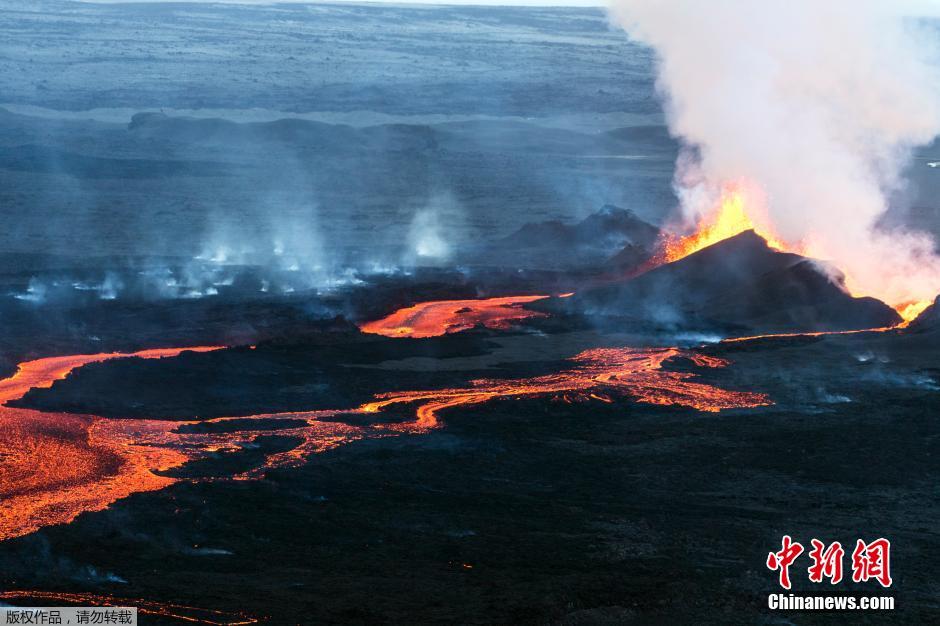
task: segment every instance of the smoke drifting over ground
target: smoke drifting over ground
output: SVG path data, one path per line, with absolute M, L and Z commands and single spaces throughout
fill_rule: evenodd
M 743 185 L 766 202 L 752 217 L 810 255 L 833 261 L 847 273 L 849 288 L 861 294 L 876 296 L 895 305 L 908 301 L 932 299 L 940 286 L 940 262 L 931 236 L 920 232 L 876 229 L 876 222 L 903 188 L 902 172 L 913 148 L 931 141 L 940 131 L 940 83 L 937 72 L 937 36 L 924 25 L 903 16 L 895 4 L 871 1 L 818 3 L 807 0 L 752 3 L 741 0 L 711 2 L 679 1 L 666 4 L 631 0 L 612 0 L 611 17 L 635 38 L 653 47 L 658 55 L 658 88 L 665 97 L 670 130 L 688 147 L 678 161 L 676 184 L 686 220 L 693 221 L 715 209 L 722 185 Z

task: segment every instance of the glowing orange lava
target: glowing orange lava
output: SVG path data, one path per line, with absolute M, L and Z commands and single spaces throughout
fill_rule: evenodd
M 784 241 L 771 231 L 753 220 L 749 212 L 748 199 L 741 187 L 732 185 L 723 189 L 719 206 L 715 214 L 702 219 L 692 234 L 685 236 L 663 235 L 659 243 L 659 248 L 648 261 L 631 273 L 631 277 L 683 258 L 719 242 L 752 229 L 775 250 L 810 256 L 814 255 L 811 247 L 804 242 L 795 245 Z M 896 327 L 902 328 L 907 326 L 925 309 L 931 304 L 932 300 L 917 301 L 891 304 L 903 320 Z M 854 298 L 864 295 L 851 276 L 845 274 L 843 286 Z
M 873 333 L 893 331 L 905 328 L 931 303 L 927 302 L 926 306 L 916 309 L 922 303 L 917 303 L 912 307 L 908 307 L 904 310 L 899 312 L 904 319 L 901 323 L 893 326 L 879 327 L 860 329 L 780 333 L 772 333 L 749 336 L 734 337 L 722 339 L 720 343 L 734 343 L 765 339 L 808 337 L 816 337 L 834 335 L 851 335 L 865 333 Z
M 753 230 L 768 242 L 769 247 L 782 251 L 787 250 L 787 245 L 766 229 L 754 223 L 747 210 L 745 194 L 734 186 L 723 190 L 719 208 L 716 214 L 700 221 L 693 233 L 683 237 L 667 236 L 662 240 L 660 253 L 657 257 L 657 264 L 664 264 L 678 260 L 714 244 L 749 230 Z
M 115 500 L 136 492 L 163 488 L 171 481 L 153 474 L 151 470 L 180 464 L 186 458 L 178 452 L 144 447 L 133 449 L 96 436 L 96 418 L 64 413 L 46 413 L 0 405 L 0 502 L 0 540 L 28 533 L 44 525 L 67 522 L 84 510 L 99 510 Z M 0 382 L 0 404 L 19 398 L 30 388 L 51 386 L 54 381 L 63 378 L 73 369 L 89 363 L 127 356 L 158 358 L 177 355 L 185 349 L 174 348 L 142 351 L 132 354 L 115 353 L 46 358 L 21 364 L 14 376 Z M 196 347 L 189 350 L 204 351 L 218 349 L 214 347 Z
M 439 426 L 439 412 L 450 407 L 476 405 L 492 399 L 549 396 L 569 402 L 595 400 L 611 403 L 616 395 L 651 404 L 684 406 L 711 412 L 731 408 L 764 406 L 772 403 L 765 394 L 729 391 L 696 381 L 692 372 L 666 370 L 663 365 L 672 358 L 685 357 L 698 367 L 724 367 L 727 361 L 673 348 L 603 348 L 584 351 L 573 358 L 573 366 L 556 374 L 513 380 L 482 379 L 460 388 L 384 393 L 357 409 L 264 414 L 197 421 L 114 419 L 0 406 L 0 540 L 28 534 L 43 526 L 69 522 L 82 512 L 102 510 L 117 500 L 137 492 L 159 490 L 178 480 L 154 474 L 215 453 L 239 451 L 266 433 L 248 428 L 229 432 L 190 432 L 190 425 L 277 418 L 296 422 L 296 426 L 279 429 L 277 433 L 300 440 L 292 450 L 268 455 L 262 467 L 231 478 L 249 479 L 262 475 L 267 468 L 301 465 L 310 455 L 366 437 L 387 437 L 405 432 L 422 433 Z M 149 358 L 173 356 L 186 349 L 170 349 L 130 354 L 105 354 L 50 358 L 23 363 L 15 376 L 0 382 L 0 402 L 20 398 L 30 387 L 46 387 L 83 364 L 126 356 Z M 356 426 L 319 418 L 347 413 L 375 413 L 392 404 L 417 403 L 414 423 Z
M 389 337 L 404 337 L 421 338 L 438 336 L 470 329 L 480 325 L 495 329 L 506 329 L 515 321 L 530 318 L 545 317 L 544 313 L 524 309 L 521 305 L 548 298 L 545 294 L 544 295 L 514 296 L 469 300 L 450 300 L 425 302 L 401 309 L 379 320 L 364 323 L 359 327 L 363 332 L 383 335 Z
M 568 401 L 594 399 L 609 401 L 611 395 L 625 396 L 639 402 L 661 405 L 678 405 L 714 413 L 724 409 L 757 407 L 772 404 L 767 396 L 759 393 L 729 391 L 692 380 L 696 376 L 690 372 L 671 371 L 663 368 L 664 362 L 679 357 L 689 358 L 696 366 L 714 368 L 727 366 L 728 361 L 674 348 L 639 349 L 635 348 L 598 348 L 584 351 L 573 358 L 574 367 L 555 374 L 516 380 L 483 379 L 472 381 L 470 387 L 439 390 L 381 393 L 375 402 L 365 404 L 360 409 L 367 412 L 375 412 L 391 404 L 419 402 L 417 427 L 434 429 L 438 424 L 437 412 L 445 408 L 479 404 L 495 398 L 510 398 L 552 396 Z
M 924 300 L 912 302 L 904 303 L 894 307 L 902 318 L 903 322 L 898 326 L 902 327 L 906 327 L 912 322 L 926 309 L 932 304 L 932 300 Z
M 772 333 L 748 336 L 734 337 L 723 339 L 719 342 L 724 344 L 733 343 L 747 342 L 756 340 L 807 337 L 817 337 L 833 335 L 852 335 L 857 334 L 883 332 L 900 329 L 904 324 L 896 326 L 846 330 L 817 331 L 801 332 L 779 333 Z

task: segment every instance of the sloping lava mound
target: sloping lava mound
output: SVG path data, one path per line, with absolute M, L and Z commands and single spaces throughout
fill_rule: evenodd
M 742 327 L 757 331 L 792 331 L 841 330 L 890 326 L 901 320 L 895 311 L 875 298 L 853 298 L 844 288 L 841 277 L 833 275 L 817 262 L 795 254 L 774 251 L 765 240 L 750 230 L 709 247 L 678 261 L 657 268 L 629 281 L 605 285 L 580 292 L 566 304 L 588 314 L 637 318 L 660 325 L 676 327 Z

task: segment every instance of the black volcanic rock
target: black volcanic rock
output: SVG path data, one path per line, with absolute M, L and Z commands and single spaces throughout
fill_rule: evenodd
M 835 275 L 822 264 L 795 254 L 779 252 L 770 248 L 765 240 L 752 231 L 747 231 L 670 264 L 662 266 L 633 279 L 580 292 L 566 304 L 589 314 L 629 317 L 677 328 L 732 327 L 744 328 L 755 332 L 835 330 L 889 326 L 900 321 L 896 311 L 874 298 L 855 298 L 848 294 L 839 275 Z
M 608 260 L 607 265 L 616 270 L 625 270 L 637 268 L 650 258 L 650 248 L 631 243 L 626 245 L 617 253 Z
M 557 269 L 574 268 L 605 263 L 612 255 L 623 254 L 629 249 L 631 256 L 642 261 L 648 257 L 659 234 L 659 229 L 638 217 L 634 212 L 611 205 L 605 205 L 601 210 L 572 225 L 556 220 L 527 224 L 515 232 L 476 251 L 475 256 L 478 261 L 485 260 L 486 265 L 506 265 Z
M 659 235 L 659 229 L 641 219 L 632 211 L 611 205 L 606 205 L 597 212 L 574 224 L 566 224 L 556 221 L 528 224 L 502 240 L 506 244 L 523 247 L 535 247 L 547 245 L 546 239 L 577 246 L 582 245 L 604 246 L 608 244 L 620 245 L 627 242 L 643 246 L 650 246 Z

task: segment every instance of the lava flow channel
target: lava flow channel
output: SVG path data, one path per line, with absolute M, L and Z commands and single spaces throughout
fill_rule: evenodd
M 550 297 L 545 295 L 528 295 L 466 300 L 450 300 L 423 302 L 398 310 L 384 318 L 375 321 L 363 323 L 360 328 L 363 332 L 391 337 L 401 337 L 424 338 L 468 330 L 480 325 L 495 329 L 506 329 L 515 321 L 531 318 L 546 317 L 544 313 L 524 309 L 522 305 Z
M 573 357 L 574 367 L 557 373 L 524 379 L 480 379 L 472 381 L 469 387 L 437 390 L 386 393 L 378 395 L 376 401 L 362 405 L 359 409 L 365 412 L 376 412 L 392 404 L 405 403 L 421 403 L 416 411 L 417 421 L 408 428 L 432 429 L 439 425 L 438 412 L 445 408 L 480 404 L 492 399 L 550 396 L 568 401 L 592 399 L 611 402 L 610 395 L 622 395 L 647 404 L 686 406 L 700 411 L 713 412 L 734 408 L 751 408 L 773 404 L 768 396 L 761 393 L 726 390 L 694 380 L 695 373 L 666 370 L 663 366 L 666 361 L 679 357 L 687 357 L 698 367 L 718 368 L 728 365 L 729 361 L 675 348 L 638 349 L 634 348 L 598 348 L 584 351 Z
M 77 367 L 118 357 L 160 358 L 178 355 L 184 348 L 146 350 L 130 354 L 108 353 L 45 358 L 22 363 L 12 377 L 0 381 L 0 503 L 0 540 L 32 532 L 42 526 L 70 521 L 81 511 L 102 509 L 110 503 L 135 492 L 161 489 L 172 480 L 155 475 L 152 470 L 176 466 L 187 459 L 175 450 L 143 447 L 131 450 L 94 437 L 94 427 L 99 418 L 65 413 L 49 413 L 6 406 L 7 402 L 20 398 L 31 388 L 48 387 Z M 186 350 L 207 351 L 217 347 L 195 347 Z
M 30 533 L 44 526 L 70 522 L 82 512 L 101 510 L 129 494 L 163 489 L 179 479 L 156 474 L 215 453 L 239 451 L 266 433 L 237 431 L 220 433 L 186 432 L 186 426 L 235 420 L 258 420 L 276 418 L 294 421 L 297 426 L 280 429 L 277 434 L 298 438 L 299 444 L 291 450 L 269 456 L 264 467 L 293 466 L 312 454 L 364 436 L 364 428 L 339 423 L 318 421 L 321 416 L 350 412 L 335 411 L 265 414 L 200 421 L 178 421 L 143 419 L 116 419 L 60 412 L 49 412 L 6 406 L 7 402 L 20 398 L 31 388 L 48 387 L 78 367 L 95 362 L 124 357 L 157 358 L 175 356 L 184 351 L 212 351 L 220 347 L 199 347 L 146 350 L 129 354 L 109 353 L 47 358 L 21 363 L 16 374 L 0 383 L 0 541 Z M 247 479 L 257 473 L 234 476 Z
M 69 522 L 82 512 L 99 510 L 132 493 L 162 489 L 180 479 L 154 473 L 220 452 L 238 452 L 268 433 L 250 428 L 253 420 L 287 419 L 294 424 L 276 431 L 299 442 L 290 450 L 268 455 L 260 467 L 231 477 L 239 480 L 260 477 L 267 469 L 300 465 L 313 454 L 360 439 L 424 433 L 440 426 L 439 412 L 450 407 L 478 405 L 496 398 L 549 397 L 570 401 L 591 399 L 610 402 L 615 395 L 650 404 L 684 406 L 707 412 L 772 404 L 765 394 L 726 390 L 695 380 L 694 373 L 663 368 L 668 360 L 685 356 L 699 367 L 717 368 L 729 362 L 676 348 L 600 348 L 585 351 L 572 358 L 572 366 L 554 374 L 518 379 L 479 379 L 464 387 L 378 394 L 375 399 L 354 409 L 262 414 L 195 421 L 119 419 L 0 406 L 0 540 L 28 534 L 43 526 Z M 31 387 L 47 387 L 78 366 L 127 355 L 148 358 L 175 356 L 185 348 L 122 354 L 79 355 L 24 362 L 14 376 L 0 382 L 0 403 L 19 398 Z M 391 404 L 415 403 L 414 422 L 360 426 L 320 418 L 355 413 L 377 413 Z M 220 433 L 188 427 L 236 421 L 236 429 Z

